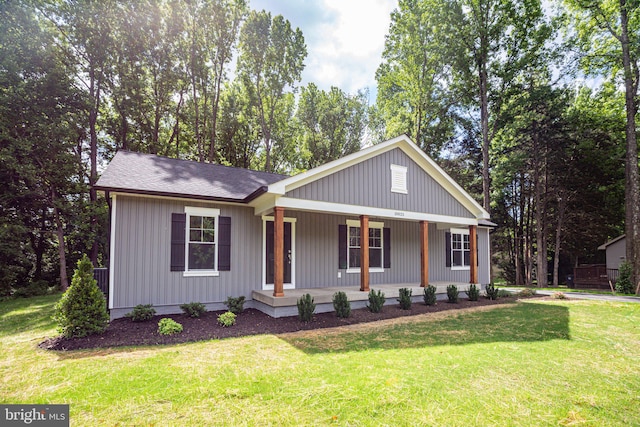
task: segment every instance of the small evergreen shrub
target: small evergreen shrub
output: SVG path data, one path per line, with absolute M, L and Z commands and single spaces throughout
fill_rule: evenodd
M 424 291 L 423 296 L 425 304 L 428 306 L 436 305 L 437 301 L 436 292 L 437 288 L 436 287 L 432 285 L 428 285 L 428 286 L 424 288 Z
M 297 304 L 299 319 L 304 322 L 308 322 L 312 320 L 316 305 L 312 296 L 307 293 L 300 298 L 297 302 Z
M 485 288 L 486 298 L 491 299 L 489 300 L 494 300 L 498 299 L 499 289 L 495 287 L 492 283 L 488 284 L 487 284 Z
M 244 311 L 244 307 L 243 307 L 245 300 L 245 296 L 241 296 L 237 297 L 228 297 L 225 303 L 226 306 L 228 307 L 229 311 L 237 315 Z
M 44 280 L 34 280 L 24 287 L 20 287 L 14 290 L 12 297 L 17 298 L 30 298 L 30 297 L 46 295 L 50 294 L 52 288 L 50 288 L 48 282 Z
M 54 320 L 58 323 L 58 330 L 64 337 L 82 337 L 92 334 L 104 332 L 107 327 L 109 320 L 104 294 L 99 289 L 96 281 L 93 277 L 93 266 L 85 254 L 78 262 L 73 276 L 71 285 L 55 306 Z
M 190 302 L 192 303 L 187 303 L 180 305 L 181 310 L 190 317 L 195 318 L 199 318 L 202 314 L 206 312 L 206 308 L 204 304 L 199 302 Z
M 480 291 L 476 285 L 475 284 L 471 284 L 468 289 L 467 293 L 469 301 L 478 301 Z
M 512 297 L 513 295 L 512 293 L 505 289 L 497 289 L 498 294 L 497 295 L 498 298 L 505 298 Z
M 370 311 L 374 313 L 379 313 L 382 309 L 385 302 L 385 295 L 379 289 L 376 293 L 371 289 L 368 295 L 369 305 L 368 303 L 367 307 Z
M 224 313 L 219 315 L 218 316 L 217 321 L 221 326 L 225 327 L 229 327 L 235 325 L 236 321 L 236 314 L 231 311 L 228 311 Z
M 447 286 L 447 292 L 448 302 L 451 303 L 458 303 L 458 300 L 459 292 L 456 285 L 451 284 Z
M 617 293 L 623 293 L 632 294 L 635 290 L 631 281 L 632 267 L 630 263 L 625 261 L 619 265 L 619 276 L 614 288 Z
M 141 322 L 150 320 L 156 313 L 156 311 L 151 304 L 140 304 L 135 306 L 133 310 L 129 313 L 125 314 L 125 317 L 131 318 L 132 322 Z
M 412 295 L 412 290 L 409 288 L 400 288 L 399 291 L 399 297 L 398 301 L 401 309 L 406 310 L 410 310 L 412 301 L 411 299 Z
M 350 303 L 347 296 L 345 292 L 339 291 L 334 294 L 332 300 L 334 309 L 338 318 L 348 318 L 351 312 L 351 308 Z
M 564 293 L 560 292 L 555 292 L 550 296 L 554 299 L 567 299 L 566 295 Z
M 159 321 L 158 326 L 158 333 L 162 335 L 170 335 L 183 332 L 183 326 L 179 323 L 169 318 L 164 318 Z
M 536 295 L 536 289 L 526 288 L 522 290 L 517 294 L 521 297 L 531 297 Z

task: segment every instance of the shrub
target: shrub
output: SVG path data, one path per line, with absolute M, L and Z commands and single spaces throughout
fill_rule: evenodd
M 297 302 L 298 311 L 299 319 L 304 322 L 308 322 L 312 320 L 316 305 L 312 296 L 307 293 L 300 298 Z
M 631 279 L 632 271 L 632 267 L 630 263 L 625 261 L 619 265 L 619 276 L 617 281 L 615 285 L 615 291 L 618 293 L 626 293 L 630 294 L 635 292 Z
M 494 300 L 498 299 L 499 289 L 497 288 L 491 283 L 492 284 L 487 284 L 485 288 L 486 298 L 491 299 L 489 300 Z
M 480 291 L 476 285 L 475 284 L 471 284 L 468 289 L 467 291 L 468 299 L 471 301 L 478 301 Z
M 497 297 L 500 298 L 505 298 L 512 297 L 513 295 L 512 293 L 505 289 L 497 289 Z
M 46 295 L 50 293 L 50 288 L 48 282 L 44 280 L 34 280 L 24 287 L 16 288 L 12 296 L 16 298 L 22 297 L 23 298 L 27 298 L 37 296 Z
M 537 294 L 535 289 L 526 288 L 522 290 L 517 294 L 521 297 L 531 297 Z
M 162 318 L 158 324 L 158 333 L 162 335 L 170 335 L 183 332 L 183 326 L 179 323 L 169 318 Z
M 400 288 L 399 291 L 399 297 L 398 301 L 401 309 L 406 310 L 410 310 L 412 301 L 411 299 L 412 295 L 412 290 L 409 288 Z
M 55 306 L 54 320 L 58 323 L 58 330 L 64 337 L 83 337 L 90 334 L 105 332 L 109 321 L 105 297 L 98 287 L 96 282 L 93 278 L 93 266 L 85 254 L 78 262 L 73 276 L 71 285 Z
M 424 292 L 423 297 L 424 297 L 424 301 L 427 306 L 436 305 L 437 301 L 436 292 L 437 288 L 436 287 L 432 285 L 428 285 L 428 286 L 424 288 Z
M 332 299 L 334 309 L 338 318 L 348 318 L 351 312 L 351 308 L 350 303 L 347 296 L 345 292 L 339 291 L 334 294 Z
M 221 326 L 225 327 L 229 327 L 235 325 L 236 321 L 236 314 L 231 311 L 228 311 L 224 313 L 219 315 L 218 316 L 217 321 Z
M 382 309 L 385 302 L 385 295 L 379 289 L 377 292 L 370 290 L 368 297 L 369 305 L 368 303 L 367 307 L 370 311 L 374 313 L 379 313 Z
M 135 306 L 133 310 L 129 313 L 125 314 L 125 317 L 131 318 L 132 322 L 141 322 L 150 320 L 156 313 L 156 311 L 151 304 L 140 304 Z
M 180 305 L 181 310 L 186 314 L 193 318 L 199 318 L 202 314 L 206 312 L 206 308 L 204 304 L 199 302 L 192 302 L 187 304 L 187 303 Z
M 241 296 L 237 297 L 228 297 L 225 303 L 231 313 L 237 314 L 241 313 L 244 309 L 245 296 Z
M 458 303 L 458 300 L 459 292 L 456 285 L 451 284 L 447 286 L 447 292 L 448 302 L 451 303 Z
M 566 295 L 564 293 L 560 292 L 555 292 L 550 296 L 554 299 L 567 299 Z

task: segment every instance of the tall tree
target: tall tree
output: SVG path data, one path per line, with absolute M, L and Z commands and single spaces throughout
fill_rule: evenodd
M 625 191 L 625 223 L 627 260 L 631 263 L 633 272 L 632 278 L 635 285 L 640 282 L 640 186 L 638 164 L 636 117 L 638 110 L 638 90 L 640 79 L 640 2 L 632 0 L 565 0 L 570 9 L 573 25 L 577 28 L 580 45 L 586 54 L 583 60 L 583 66 L 589 73 L 606 75 L 614 79 L 621 77 L 624 83 L 626 120 Z
M 240 54 L 238 62 L 238 70 L 243 82 L 249 90 L 256 109 L 256 113 L 260 120 L 265 159 L 264 171 L 272 171 L 272 153 L 273 139 L 277 119 L 276 115 L 285 97 L 285 92 L 294 90 L 296 83 L 300 81 L 307 51 L 303 35 L 300 29 L 292 29 L 290 22 L 280 15 L 271 19 L 271 14 L 265 11 L 258 12 L 252 11 L 249 15 L 241 31 L 240 38 Z

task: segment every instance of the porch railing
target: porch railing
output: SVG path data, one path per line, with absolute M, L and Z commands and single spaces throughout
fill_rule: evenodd
M 583 288 L 598 288 L 609 289 L 609 281 L 613 284 L 617 281 L 619 274 L 618 269 L 609 269 L 604 265 L 588 265 L 576 267 L 574 269 L 574 281 L 576 288 L 582 287 Z

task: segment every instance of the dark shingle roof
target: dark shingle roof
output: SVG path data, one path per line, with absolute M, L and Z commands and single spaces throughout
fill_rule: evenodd
M 94 187 L 99 190 L 155 195 L 161 195 L 211 200 L 247 202 L 262 192 L 264 187 L 286 178 L 288 176 L 232 167 L 163 157 L 120 150 L 115 155 Z

